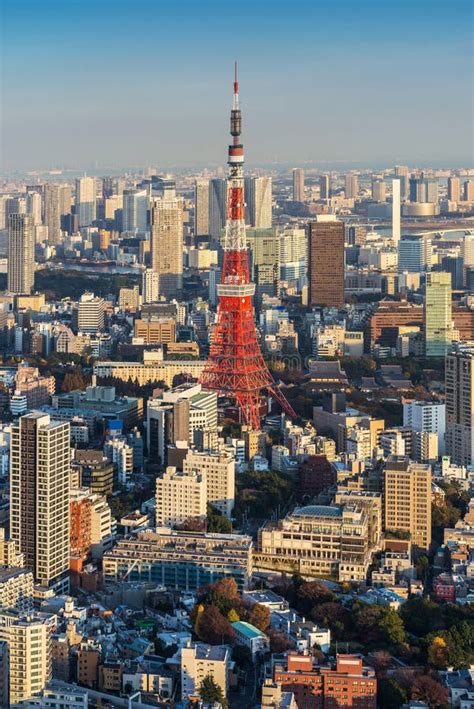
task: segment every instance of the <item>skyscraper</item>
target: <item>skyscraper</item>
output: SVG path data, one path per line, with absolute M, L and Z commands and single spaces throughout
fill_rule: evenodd
M 71 190 L 68 184 L 60 184 L 46 183 L 44 189 L 44 222 L 48 229 L 48 243 L 55 246 L 61 242 L 61 221 L 64 216 L 70 213 L 71 209 Z
M 296 281 L 300 289 L 306 276 L 308 258 L 307 237 L 306 229 L 292 228 L 289 227 L 280 232 L 280 279 L 287 282 Z
M 409 182 L 410 186 L 410 202 L 429 203 L 438 203 L 438 178 L 412 177 Z
M 451 274 L 442 272 L 432 272 L 426 274 L 426 284 L 424 304 L 424 321 L 425 353 L 426 357 L 444 357 L 449 349 L 453 340 Z
M 148 194 L 146 189 L 131 189 L 123 191 L 123 231 L 136 232 L 147 232 L 147 227 Z
M 53 587 L 63 592 L 68 590 L 69 544 L 69 486 L 70 464 L 70 423 L 51 421 L 49 415 L 38 412 L 33 412 L 21 417 L 12 427 L 10 473 L 10 533 L 18 551 L 24 554 L 25 566 L 32 570 L 36 583 L 44 587 Z
M 448 177 L 448 190 L 447 194 L 449 202 L 450 201 L 456 202 L 460 201 L 460 177 Z
M 474 180 L 466 180 L 463 184 L 463 201 L 472 202 L 474 201 Z
M 227 182 L 225 179 L 217 178 L 210 180 L 209 186 L 209 236 L 215 241 L 220 242 L 226 221 L 227 186 Z
M 42 199 L 41 194 L 37 191 L 28 191 L 26 199 L 27 203 L 27 213 L 32 216 L 33 222 L 33 226 L 38 226 L 42 224 Z
M 412 273 L 423 273 L 431 268 L 431 240 L 419 235 L 404 235 L 398 243 L 398 269 L 399 273 L 407 272 Z
M 261 305 L 262 298 L 264 294 L 271 296 L 277 296 L 279 291 L 280 245 L 279 235 L 276 229 L 271 228 L 267 229 L 253 229 L 251 228 L 246 231 L 247 242 L 250 253 L 249 265 L 250 265 L 251 280 L 255 281 L 255 302 L 258 309 Z
M 395 166 L 395 176 L 400 178 L 401 199 L 404 201 L 406 200 L 408 194 L 409 182 L 409 171 L 407 166 Z
M 79 227 L 91 226 L 96 218 L 96 180 L 92 177 L 83 177 L 76 180 L 76 214 L 78 215 Z
M 305 180 L 305 176 L 303 168 L 293 168 L 293 200 L 299 202 L 305 201 L 304 200 Z
M 195 236 L 209 235 L 209 191 L 210 187 L 208 179 L 197 179 L 195 183 L 195 205 L 194 228 L 194 232 Z
M 474 465 L 474 347 L 468 345 L 456 344 L 447 355 L 445 363 L 446 422 L 446 454 L 450 456 L 452 461 L 458 465 Z
M 253 227 L 259 229 L 264 229 L 271 228 L 272 224 L 272 177 L 251 177 L 245 179 L 245 197 L 248 208 L 246 212 L 248 219 L 248 224 Z
M 359 183 L 358 176 L 354 174 L 350 173 L 345 176 L 345 195 L 346 199 L 354 199 L 358 196 L 359 188 Z
M 32 216 L 23 214 L 10 214 L 9 219 L 8 250 L 8 291 L 12 293 L 26 294 L 30 294 L 34 286 L 35 258 L 35 240 Z
M 335 216 L 329 215 L 319 215 L 314 222 L 309 223 L 309 257 L 308 261 L 309 281 L 309 305 L 324 305 L 330 307 L 342 307 L 344 303 L 344 240 L 345 234 L 344 223 L 336 220 Z
M 183 258 L 183 204 L 182 199 L 177 197 L 174 190 L 167 190 L 162 198 L 157 199 L 152 202 L 151 213 L 151 260 L 152 270 L 159 274 L 159 294 L 165 296 L 169 299 L 176 297 L 182 288 Z
M 319 179 L 320 191 L 320 199 L 329 199 L 330 197 L 331 186 L 330 181 L 330 175 L 321 175 Z
M 372 197 L 375 201 L 380 202 L 386 202 L 386 185 L 383 179 L 376 177 L 372 177 Z
M 399 241 L 401 229 L 400 224 L 400 216 L 401 212 L 400 199 L 400 189 L 401 187 L 399 179 L 393 179 L 392 182 L 392 239 L 397 245 Z

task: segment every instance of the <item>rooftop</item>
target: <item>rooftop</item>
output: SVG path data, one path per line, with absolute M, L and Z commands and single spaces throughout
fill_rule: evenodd
M 333 517 L 333 518 L 342 516 L 342 511 L 340 507 L 333 506 L 313 505 L 297 508 L 293 511 L 293 516 L 303 516 L 326 517 Z
M 257 628 L 251 624 L 243 621 L 237 621 L 232 623 L 232 627 L 239 633 L 250 639 L 265 637 L 264 633 Z

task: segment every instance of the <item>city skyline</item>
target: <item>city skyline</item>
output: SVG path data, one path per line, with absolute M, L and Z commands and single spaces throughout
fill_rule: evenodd
M 225 104 L 233 60 L 237 58 L 243 88 L 244 134 L 250 164 L 390 164 L 395 162 L 460 166 L 472 163 L 472 120 L 470 2 L 457 0 L 447 7 L 440 2 L 399 2 L 392 8 L 368 0 L 358 4 L 342 1 L 337 14 L 324 2 L 239 4 L 243 25 L 237 48 L 227 41 L 237 20 L 231 6 L 209 0 L 198 4 L 186 2 L 173 6 L 146 0 L 138 7 L 127 2 L 89 2 L 63 4 L 53 0 L 40 4 L 22 3 L 3 2 L 2 77 L 2 172 L 71 166 L 79 169 L 154 164 L 165 166 L 223 165 L 226 136 Z

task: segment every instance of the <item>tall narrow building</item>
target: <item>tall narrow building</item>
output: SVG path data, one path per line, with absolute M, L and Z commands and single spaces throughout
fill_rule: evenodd
M 460 201 L 461 191 L 461 186 L 459 177 L 452 176 L 448 178 L 448 187 L 447 196 L 449 201 L 457 202 Z
M 139 232 L 143 233 L 147 231 L 148 193 L 146 189 L 131 189 L 123 191 L 123 231 L 132 232 Z
M 177 297 L 182 288 L 183 260 L 183 200 L 177 197 L 174 190 L 167 190 L 162 197 L 153 201 L 151 208 L 151 267 L 159 276 L 159 294 L 169 299 Z
M 221 178 L 211 179 L 209 185 L 209 235 L 213 241 L 220 242 L 223 235 L 223 231 L 225 227 L 226 219 L 227 189 L 227 181 Z
M 35 259 L 35 239 L 33 223 L 33 219 L 31 215 L 21 214 L 10 214 L 8 225 L 8 283 L 7 287 L 9 292 L 20 294 L 30 294 L 34 285 Z
M 250 177 L 245 179 L 245 197 L 248 209 L 246 213 L 248 217 L 247 223 L 254 228 L 271 228 L 272 224 L 272 177 Z
M 432 272 L 426 274 L 426 283 L 424 305 L 424 321 L 425 353 L 426 357 L 445 357 L 452 344 L 453 337 L 452 314 L 452 299 L 451 274 L 443 272 Z
M 83 177 L 76 180 L 76 213 L 78 216 L 79 227 L 86 227 L 92 225 L 96 218 L 96 180 L 92 177 Z
M 309 250 L 308 267 L 309 289 L 309 302 L 311 306 L 316 305 L 341 308 L 344 304 L 344 248 L 345 230 L 343 222 L 336 220 L 336 216 L 328 215 L 319 215 L 314 222 L 309 223 Z
M 446 418 L 446 430 L 445 435 L 446 453 L 456 465 L 474 465 L 474 346 L 456 344 L 446 357 L 445 368 Z
M 210 187 L 208 179 L 197 179 L 195 183 L 195 203 L 194 226 L 194 234 L 196 237 L 210 234 L 209 227 L 209 191 Z
M 54 587 L 59 592 L 68 591 L 69 543 L 69 486 L 70 464 L 70 423 L 51 421 L 50 416 L 39 412 L 33 412 L 23 416 L 12 426 L 10 472 L 10 534 L 18 552 L 24 554 L 25 566 L 32 570 L 36 583 L 43 587 Z
M 305 180 L 305 176 L 303 168 L 293 168 L 293 201 L 301 202 L 304 201 Z
M 65 184 L 46 183 L 44 189 L 44 222 L 48 229 L 48 243 L 55 246 L 61 242 L 61 220 L 71 212 L 71 189 L 69 185 Z
M 395 166 L 395 176 L 399 178 L 400 180 L 401 197 L 402 201 L 405 201 L 407 197 L 409 188 L 409 170 L 407 166 Z
M 345 195 L 346 199 L 356 199 L 358 195 L 359 191 L 359 181 L 358 176 L 352 173 L 350 173 L 345 176 Z
M 326 200 L 330 198 L 331 194 L 331 181 L 329 175 L 321 175 L 319 179 L 320 193 L 320 199 Z
M 384 506 L 385 529 L 403 531 L 409 533 L 413 545 L 420 551 L 428 551 L 431 541 L 431 487 L 432 475 L 431 466 L 427 465 L 411 463 L 408 457 L 391 455 L 387 460 L 384 473 L 384 488 L 383 492 Z
M 392 182 L 392 239 L 397 246 L 399 242 L 401 234 L 401 183 L 400 179 L 393 179 Z

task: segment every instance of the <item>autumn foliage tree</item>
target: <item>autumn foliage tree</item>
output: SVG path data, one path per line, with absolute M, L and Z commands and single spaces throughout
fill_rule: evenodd
M 215 606 L 211 605 L 204 607 L 200 605 L 197 610 L 195 626 L 195 631 L 199 638 L 204 642 L 214 645 L 229 643 L 233 642 L 235 638 L 235 633 L 230 623 Z

